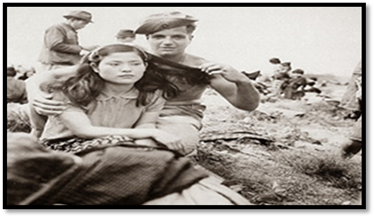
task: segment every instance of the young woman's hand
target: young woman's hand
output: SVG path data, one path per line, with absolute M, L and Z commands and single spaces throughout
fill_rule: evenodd
M 169 149 L 178 151 L 179 153 L 184 154 L 185 152 L 185 147 L 183 143 L 182 142 L 181 138 L 175 136 L 171 134 L 161 130 L 153 129 L 155 130 L 149 130 L 152 131 L 152 138 L 158 142 L 168 147 Z

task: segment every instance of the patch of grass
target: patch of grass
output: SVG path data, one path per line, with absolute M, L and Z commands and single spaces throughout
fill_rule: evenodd
M 361 181 L 360 164 L 348 161 L 340 160 L 340 158 L 327 154 L 323 155 L 316 153 L 312 154 L 299 149 L 280 149 L 248 144 L 246 150 L 247 154 L 223 149 L 223 148 L 212 143 L 205 143 L 199 149 L 199 153 L 200 158 L 198 162 L 203 166 L 226 179 L 224 185 L 232 187 L 251 202 L 257 204 L 286 205 L 340 205 L 344 202 L 349 201 L 353 202 L 357 199 L 359 190 L 361 186 Z
M 345 160 L 336 154 L 330 154 L 324 153 L 317 156 L 311 156 L 305 155 L 303 161 L 301 161 L 301 158 L 297 158 L 295 153 L 293 156 L 294 160 L 293 167 L 300 172 L 310 176 L 315 177 L 322 181 L 326 181 L 334 187 L 342 189 L 361 189 L 362 180 L 361 165 L 350 160 Z
M 31 131 L 31 127 L 28 116 L 27 116 L 17 109 L 9 109 L 8 107 L 7 114 L 7 131 L 10 132 L 24 132 L 28 133 Z

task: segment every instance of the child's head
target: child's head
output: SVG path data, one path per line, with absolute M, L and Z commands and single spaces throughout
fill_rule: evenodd
M 105 84 L 108 83 L 123 85 L 133 85 L 140 93 L 137 99 L 137 106 L 148 104 L 149 96 L 153 95 L 155 91 L 159 89 L 163 91 L 163 96 L 167 98 L 175 97 L 179 89 L 171 83 L 164 77 L 162 73 L 151 71 L 147 69 L 147 54 L 141 49 L 131 44 L 112 44 L 100 48 L 90 53 L 83 58 L 77 70 L 77 76 L 71 78 L 65 81 L 62 89 L 65 94 L 74 104 L 86 106 L 100 94 Z
M 132 45 L 126 44 L 115 44 L 111 45 L 108 45 L 94 51 L 87 56 L 83 61 L 83 66 L 87 66 L 88 63 L 93 71 L 95 73 L 106 82 L 118 84 L 126 84 L 130 85 L 135 83 L 140 80 L 143 76 L 147 65 L 147 56 L 144 51 Z
M 91 52 L 82 58 L 81 62 L 77 69 L 77 76 L 71 78 L 66 81 L 63 86 L 63 93 L 74 103 L 80 105 L 87 105 L 101 93 L 103 88 L 106 83 L 110 83 L 128 85 L 133 85 L 140 80 L 143 76 L 147 65 L 146 61 L 147 57 L 146 53 L 141 49 L 129 44 L 111 44 L 97 49 Z

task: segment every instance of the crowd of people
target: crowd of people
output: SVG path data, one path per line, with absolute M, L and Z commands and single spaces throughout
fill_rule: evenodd
M 197 19 L 192 16 L 178 12 L 154 14 L 143 20 L 136 30 L 122 29 L 116 34 L 117 43 L 101 46 L 80 44 L 77 32 L 93 21 L 92 13 L 85 11 L 72 11 L 64 16 L 65 22 L 53 25 L 46 30 L 39 60 L 43 66 L 43 71 L 35 73 L 26 82 L 14 78 L 16 71 L 13 67 L 7 67 L 7 102 L 26 103 L 32 129 L 30 134 L 18 133 L 8 133 L 7 186 L 7 205 L 51 205 L 56 204 L 79 205 L 212 205 L 249 205 L 250 202 L 237 193 L 222 185 L 204 171 L 196 168 L 189 158 L 197 149 L 205 106 L 201 102 L 202 95 L 209 86 L 239 110 L 254 111 L 259 105 L 261 88 L 243 73 L 228 65 L 215 62 L 184 52 L 192 41 Z M 304 77 L 304 71 L 300 69 L 292 70 L 290 62 L 282 62 L 277 58 L 272 58 L 269 62 L 275 66 L 275 71 L 270 80 L 272 84 L 271 96 L 296 100 L 302 99 L 308 87 L 315 84 Z M 148 52 L 133 42 L 138 35 L 145 35 L 152 51 Z
M 304 70 L 298 68 L 292 70 L 292 66 L 291 62 L 283 62 L 278 58 L 272 58 L 268 61 L 273 65 L 273 69 L 271 73 L 261 74 L 260 72 L 260 77 L 256 79 L 259 91 L 266 96 L 266 99 L 283 99 L 300 100 L 304 97 L 307 92 L 313 92 L 319 94 L 322 92 L 317 86 L 317 79 L 314 77 L 306 77 Z

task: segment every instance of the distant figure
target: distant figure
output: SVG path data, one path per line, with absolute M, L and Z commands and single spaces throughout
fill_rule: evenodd
M 289 72 L 291 69 L 291 63 L 289 62 L 282 62 L 284 63 L 277 64 L 274 74 L 272 75 L 273 83 L 272 81 L 273 95 L 271 95 L 275 97 L 279 97 L 284 93 L 282 85 L 286 80 L 290 79 Z M 272 59 L 269 61 L 272 63 L 271 61 Z
M 36 72 L 34 67 L 26 68 L 22 67 L 22 72 L 20 72 L 21 74 L 22 75 L 17 78 L 20 80 L 26 80 L 35 74 Z M 20 68 L 19 71 L 21 71 Z
M 119 31 L 116 36 L 118 42 L 123 43 L 130 43 L 132 42 L 136 39 L 136 35 L 133 30 L 127 29 L 123 29 Z
M 358 104 L 358 100 L 355 96 L 356 91 L 357 93 L 358 87 L 355 81 L 360 77 L 362 76 L 362 68 L 361 61 L 360 61 L 355 68 L 346 91 L 343 96 L 343 97 L 339 106 L 340 107 L 344 108 L 350 111 L 350 113 L 348 116 L 349 118 L 353 118 L 355 119 L 359 117 L 361 113 L 361 106 L 362 105 Z
M 17 73 L 14 67 L 8 65 L 7 70 L 7 103 L 20 103 L 22 104 L 27 103 L 27 97 L 25 85 L 26 87 L 26 85 L 24 81 L 16 79 L 15 77 Z
M 80 54 L 82 50 L 89 51 L 93 50 L 99 46 L 85 46 L 79 45 L 77 33 L 76 31 L 85 27 L 88 23 L 92 23 L 92 17 L 91 13 L 84 11 L 72 11 L 68 14 L 63 16 L 66 20 L 65 22 L 54 25 L 50 27 L 45 31 L 43 47 L 38 60 L 42 63 L 43 70 L 50 70 L 63 67 L 70 66 L 78 64 L 81 58 Z
M 320 94 L 322 92 L 319 88 L 315 87 L 316 84 L 318 79 L 315 77 L 309 77 L 311 78 L 306 78 L 307 82 L 307 84 L 305 88 L 304 89 L 305 93 L 308 92 Z
M 305 95 L 304 87 L 305 88 L 307 84 L 307 82 L 306 78 L 303 77 L 304 71 L 300 69 L 297 69 L 291 72 L 291 78 L 285 81 L 283 85 L 282 83 L 282 87 L 285 87 L 284 92 L 284 96 L 286 99 L 299 100 Z
M 359 152 L 362 148 L 362 114 L 361 110 L 362 102 L 362 74 L 361 63 L 360 61 L 355 69 L 347 90 L 347 91 L 344 95 L 343 102 L 342 100 L 341 105 L 347 107 L 347 109 L 357 109 L 359 116 L 352 128 L 350 135 L 348 136 L 348 140 L 342 145 L 341 150 L 341 154 L 343 158 L 350 158 Z M 346 95 L 350 94 L 350 96 Z

